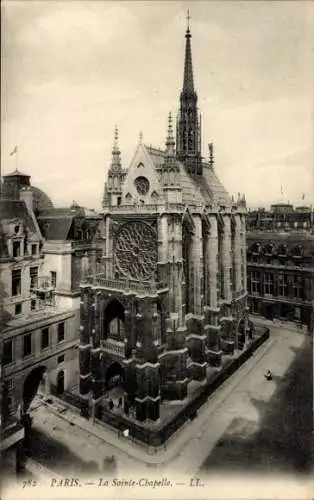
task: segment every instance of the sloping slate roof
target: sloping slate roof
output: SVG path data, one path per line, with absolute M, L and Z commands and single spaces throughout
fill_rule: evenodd
M 38 232 L 37 231 L 32 218 L 29 213 L 25 204 L 24 201 L 18 200 L 8 200 L 4 199 L 0 201 L 0 219 L 3 220 L 7 219 L 8 220 L 17 218 L 22 220 L 28 230 L 34 233 Z
M 181 183 L 182 191 L 182 199 L 183 203 L 192 204 L 199 203 L 203 203 L 203 197 L 201 193 L 200 187 L 195 181 L 187 172 L 185 167 L 181 162 L 177 162 L 179 166 L 180 170 Z
M 231 203 L 231 199 L 226 190 L 221 183 L 212 168 L 208 164 L 203 164 L 203 175 L 201 176 L 193 177 L 189 175 L 185 167 L 181 162 L 177 162 L 180 170 L 183 202 L 188 204 L 199 203 L 211 204 L 215 203 L 223 205 L 227 205 Z M 163 164 L 165 155 L 164 151 L 148 146 L 150 147 L 146 147 L 148 153 L 151 157 L 156 168 L 160 168 Z
M 50 240 L 66 240 L 72 224 L 73 219 L 75 214 L 72 214 L 72 216 L 68 216 L 64 215 L 65 216 L 51 217 L 42 217 L 38 218 L 38 223 L 43 235 L 45 239 Z
M 277 232 L 279 231 L 261 232 L 258 231 L 254 232 L 247 232 L 247 245 L 252 245 L 254 242 L 265 243 L 270 241 L 276 244 L 286 244 L 292 247 L 301 244 L 303 248 L 305 256 L 312 256 L 314 251 L 314 235 L 309 232 Z
M 218 178 L 215 172 L 210 166 L 204 165 L 203 168 L 203 176 L 206 182 L 208 189 L 212 192 L 213 201 L 217 203 L 222 205 L 231 203 L 231 198 L 226 190 Z

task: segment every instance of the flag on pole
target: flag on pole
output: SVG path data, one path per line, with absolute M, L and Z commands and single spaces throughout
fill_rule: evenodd
M 17 153 L 17 146 L 15 146 L 13 150 L 9 153 L 9 156 L 12 156 Z
M 281 185 L 281 195 L 283 195 L 283 187 Z
M 306 199 L 305 198 L 305 193 L 303 193 L 302 196 L 302 200 Z

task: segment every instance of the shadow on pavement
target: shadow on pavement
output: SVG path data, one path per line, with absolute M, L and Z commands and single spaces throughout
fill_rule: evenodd
M 59 441 L 47 435 L 36 429 L 32 429 L 30 445 L 30 452 L 29 456 L 52 471 L 59 473 L 75 471 L 76 475 L 83 472 L 94 472 L 98 471 L 98 463 L 91 461 L 84 461 L 76 455 L 71 452 L 68 447 L 63 444 Z
M 252 422 L 245 419 L 237 418 L 232 421 L 229 427 L 205 461 L 200 469 L 202 473 L 232 471 L 238 472 L 245 469 L 246 473 L 296 473 L 309 474 L 312 470 L 313 391 L 313 340 L 307 337 L 304 343 L 299 349 L 293 348 L 296 355 L 284 377 L 274 377 L 272 383 L 276 384 L 275 392 L 270 401 L 266 402 L 254 398 L 250 400 L 260 414 L 259 423 Z

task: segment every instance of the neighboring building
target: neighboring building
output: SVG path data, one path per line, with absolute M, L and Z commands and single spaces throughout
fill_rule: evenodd
M 124 377 L 124 414 L 133 412 L 137 421 L 159 420 L 161 402 L 167 400 L 186 400 L 191 380 L 205 381 L 210 365 L 220 366 L 223 356 L 243 348 L 252 333 L 247 319 L 246 264 L 246 208 L 243 196 L 235 204 L 218 179 L 214 166 L 213 147 L 209 147 L 209 160 L 204 160 L 201 151 L 201 128 L 193 79 L 190 31 L 188 27 L 186 34 L 186 44 L 183 88 L 181 93 L 177 131 L 176 150 L 170 115 L 165 150 L 148 147 L 140 142 L 128 169 L 122 169 L 116 131 L 111 165 L 105 187 L 103 207 L 103 227 L 104 249 L 102 274 L 88 276 L 81 286 L 80 367 L 80 382 L 79 391 L 82 402 L 92 393 L 93 411 L 101 404 L 103 390 L 107 388 L 109 379 L 120 374 Z
M 33 210 L 36 215 L 42 211 L 53 208 L 53 204 L 49 197 L 43 191 L 36 187 L 30 184 L 30 176 L 26 174 L 21 173 L 16 169 L 13 173 L 7 174 L 3 176 L 3 182 L 1 188 L 1 199 L 20 200 L 20 192 L 22 188 L 29 188 L 33 195 Z
M 14 460 L 15 445 L 22 437 L 22 420 L 29 407 L 31 401 L 44 377 L 46 381 L 46 392 L 52 384 L 61 391 L 73 384 L 76 376 L 75 332 L 71 327 L 71 322 L 74 315 L 71 310 L 57 307 L 54 300 L 54 288 L 43 272 L 43 239 L 32 208 L 33 191 L 28 186 L 20 190 L 20 200 L 0 199 L 1 237 L 1 250 L 0 261 L 1 281 L 3 289 L 2 298 L 1 338 L 2 350 L 1 362 L 3 391 L 2 396 L 2 435 L 1 448 L 5 459 Z M 71 371 L 74 375 L 71 382 Z
M 294 322 L 299 326 L 306 325 L 309 332 L 313 333 L 314 321 L 314 238 L 313 209 L 306 207 L 299 207 L 295 209 L 290 204 L 277 204 L 271 206 L 271 211 L 261 210 L 249 213 L 248 220 L 247 245 L 247 270 L 248 304 L 252 313 L 271 319 L 275 318 Z
M 264 208 L 249 211 L 247 215 L 247 231 L 265 230 L 268 231 L 283 231 L 287 230 L 310 231 L 314 228 L 314 213 L 312 207 L 303 206 L 299 206 L 295 208 L 290 203 L 277 203 L 272 205 L 268 211 Z
M 53 285 L 56 304 L 69 309 L 74 313 L 74 319 L 73 328 L 78 334 L 80 322 L 80 284 L 85 275 L 96 272 L 102 255 L 101 242 L 97 243 L 98 233 L 98 226 L 103 218 L 94 211 L 88 210 L 74 203 L 70 208 L 56 208 L 41 212 L 37 218 L 44 240 L 42 251 L 44 257 L 43 266 L 45 274 Z
M 5 176 L 3 184 L 7 192 L 0 201 L 1 237 L 0 247 L 1 313 L 0 321 L 1 325 L 1 402 L 3 467 L 7 463 L 15 463 L 16 446 L 24 437 L 22 421 L 40 384 L 47 395 L 51 392 L 60 394 L 76 385 L 78 376 L 77 338 L 79 331 L 79 318 L 80 298 L 79 285 L 84 275 L 96 266 L 96 251 L 93 244 L 100 218 L 96 213 L 74 205 L 69 209 L 55 209 L 46 194 L 30 186 L 30 176 L 14 172 L 14 175 Z M 34 202 L 37 216 L 34 211 Z

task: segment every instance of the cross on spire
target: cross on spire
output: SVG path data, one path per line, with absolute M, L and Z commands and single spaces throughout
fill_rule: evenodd
M 190 23 L 190 13 L 188 8 L 187 13 L 187 18 L 186 16 L 187 24 L 187 31 L 189 31 L 190 26 L 189 21 Z

